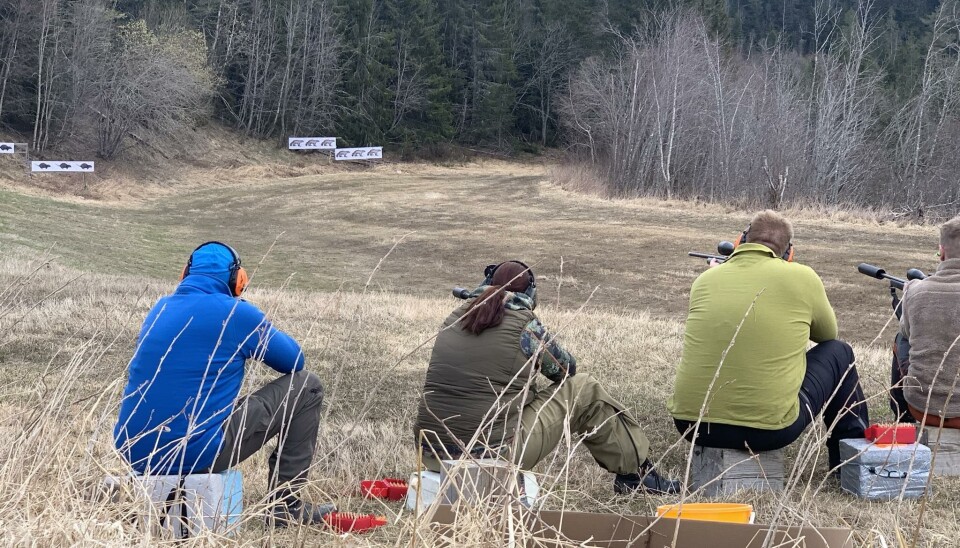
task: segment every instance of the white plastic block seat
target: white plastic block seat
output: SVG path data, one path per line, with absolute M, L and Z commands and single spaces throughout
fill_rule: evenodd
M 508 462 L 496 459 L 479 459 L 475 460 L 442 460 L 442 472 L 434 472 L 427 470 L 415 472 L 410 476 L 406 501 L 407 508 L 419 512 L 433 504 L 451 504 L 459 500 L 471 503 L 479 503 L 492 498 L 507 495 L 506 488 L 510 483 L 510 474 L 515 472 L 516 468 Z M 522 472 L 522 480 L 520 502 L 529 507 L 535 502 L 539 494 L 539 486 L 533 472 Z
M 198 535 L 204 531 L 219 533 L 231 533 L 239 522 L 242 511 L 242 474 L 235 470 L 230 470 L 217 474 L 195 474 L 183 476 L 173 475 L 106 477 L 103 485 L 112 499 L 117 500 L 125 488 L 131 489 L 135 498 L 142 498 L 145 502 L 141 517 L 149 530 L 170 537 L 179 539 Z

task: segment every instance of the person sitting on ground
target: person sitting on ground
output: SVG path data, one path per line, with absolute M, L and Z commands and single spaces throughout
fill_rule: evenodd
M 905 284 L 900 305 L 900 329 L 895 340 L 891 392 L 891 408 L 902 422 L 914 422 L 924 420 L 926 425 L 960 428 L 960 384 L 957 380 L 960 375 L 960 344 L 956 341 L 960 335 L 960 215 L 945 223 L 940 229 L 939 264 L 935 273 L 923 280 L 911 280 Z
M 649 444 L 638 421 L 591 376 L 577 373 L 577 361 L 550 336 L 533 311 L 536 304 L 536 284 L 533 272 L 519 260 L 488 266 L 485 281 L 446 319 L 433 347 L 414 429 L 416 440 L 427 469 L 440 472 L 440 460 L 469 456 L 475 458 L 505 458 L 528 470 L 550 454 L 568 431 L 583 436 L 583 442 L 599 465 L 615 474 L 614 490 L 622 494 L 642 489 L 655 493 L 677 493 L 680 485 L 657 474 L 647 457 Z M 554 384 L 539 392 L 531 385 L 537 370 Z
M 282 526 L 290 523 L 323 524 L 323 515 L 336 509 L 330 504 L 315 505 L 302 501 L 296 493 L 305 483 L 314 454 L 324 391 L 317 375 L 304 370 L 304 356 L 297 342 L 274 326 L 256 306 L 239 298 L 249 281 L 236 252 L 224 243 L 206 242 L 193 250 L 175 292 L 158 300 L 142 324 L 114 432 L 115 447 L 137 473 L 147 475 L 183 475 L 223 471 L 248 458 L 275 437 L 278 445 L 269 458 L 269 485 L 272 503 L 267 521 Z M 256 359 L 284 375 L 237 401 L 247 359 Z
M 741 236 L 738 246 L 727 261 L 700 274 L 691 288 L 682 355 L 668 407 L 677 428 L 687 440 L 701 446 L 761 452 L 780 449 L 795 441 L 820 413 L 829 431 L 827 443 L 830 468 L 839 473 L 839 439 L 863 437 L 869 418 L 851 347 L 838 339 L 836 318 L 821 280 L 811 268 L 792 262 L 792 224 L 773 210 L 759 212 Z M 808 340 L 818 344 L 807 352 Z

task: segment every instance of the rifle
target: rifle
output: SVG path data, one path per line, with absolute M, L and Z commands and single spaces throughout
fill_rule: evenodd
M 887 274 L 885 270 L 879 267 L 866 263 L 860 263 L 857 268 L 860 273 L 881 280 L 888 280 L 892 301 L 892 306 L 898 319 L 901 317 L 900 298 L 898 297 L 897 290 L 903 290 L 905 283 L 911 280 L 921 280 L 927 277 L 925 273 L 918 269 L 912 268 L 907 271 L 906 279 L 895 277 Z
M 727 260 L 733 252 L 735 248 L 734 243 L 727 241 L 720 241 L 717 247 L 718 255 L 696 252 L 689 252 L 688 256 L 707 259 L 707 261 L 716 260 L 721 263 Z
M 469 298 L 472 292 L 462 287 L 454 287 L 452 291 L 453 296 L 460 299 L 465 300 Z

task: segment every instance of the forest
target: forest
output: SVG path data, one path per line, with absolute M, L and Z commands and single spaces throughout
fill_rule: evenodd
M 336 135 L 341 146 L 383 145 L 392 157 L 438 158 L 458 146 L 510 155 L 559 148 L 568 161 L 587 164 L 612 195 L 650 195 L 779 207 L 786 203 L 849 205 L 919 212 L 956 212 L 960 194 L 960 88 L 960 10 L 954 0 L 223 0 L 0 0 L 0 131 L 28 143 L 35 158 L 65 150 L 114 160 L 133 147 L 159 147 L 187 129 L 217 123 L 249 137 L 284 143 L 289 135 Z

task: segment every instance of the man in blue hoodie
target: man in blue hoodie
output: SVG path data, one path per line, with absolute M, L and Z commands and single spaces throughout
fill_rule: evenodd
M 275 437 L 278 445 L 269 458 L 269 483 L 273 504 L 269 517 L 279 526 L 289 523 L 322 524 L 324 514 L 335 509 L 329 504 L 315 505 L 301 501 L 295 494 L 304 483 L 314 455 L 324 390 L 317 375 L 304 370 L 304 357 L 298 342 L 274 327 L 259 308 L 239 298 L 246 286 L 247 276 L 234 249 L 219 242 L 206 242 L 192 252 L 175 293 L 161 298 L 150 311 L 141 328 L 135 353 L 129 364 L 129 375 L 114 433 L 115 446 L 137 473 L 155 475 L 221 472 L 248 458 Z M 256 359 L 284 375 L 238 401 L 246 359 Z

